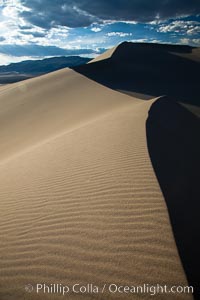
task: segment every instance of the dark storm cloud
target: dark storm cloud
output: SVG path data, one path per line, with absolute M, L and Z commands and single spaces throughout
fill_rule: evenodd
M 1 36 L 0 37 L 0 42 L 5 41 L 5 38 Z
M 23 56 L 30 56 L 34 57 L 47 56 L 58 56 L 81 55 L 85 54 L 89 55 L 90 54 L 95 53 L 95 51 L 91 49 L 65 49 L 54 46 L 50 46 L 30 45 L 11 45 L 5 44 L 7 45 L 0 45 L 0 53 L 8 55 L 20 57 Z
M 92 15 L 86 11 L 81 11 L 80 6 L 76 1 L 64 0 L 58 0 L 54 1 L 50 0 L 42 0 L 44 1 L 36 0 L 31 1 L 29 0 L 24 0 L 23 3 L 25 6 L 31 9 L 30 11 L 23 11 L 20 15 L 27 20 L 32 24 L 45 28 L 49 28 L 53 27 L 57 25 L 72 27 L 78 27 L 89 26 L 93 22 L 98 20 L 98 18 Z
M 153 21 L 158 16 L 162 19 L 167 19 L 185 15 L 200 14 L 200 0 L 119 0 L 54 0 L 56 1 L 48 0 L 23 0 L 24 5 L 32 10 L 22 12 L 21 15 L 31 23 L 38 26 L 46 28 L 54 27 L 55 25 L 59 25 L 71 27 L 76 27 L 89 26 L 93 21 L 108 20 L 119 20 L 124 21 L 131 20 L 141 22 L 146 22 Z

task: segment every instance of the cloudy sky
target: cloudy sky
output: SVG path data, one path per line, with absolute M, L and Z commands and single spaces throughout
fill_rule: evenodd
M 36 59 L 46 57 L 65 55 L 78 55 L 92 57 L 117 44 L 126 40 L 130 41 L 147 42 L 151 42 L 188 44 L 194 46 L 200 46 L 200 0 L 0 0 L 0 65 L 27 59 Z

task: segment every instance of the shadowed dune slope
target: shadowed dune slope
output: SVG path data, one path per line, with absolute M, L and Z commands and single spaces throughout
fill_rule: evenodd
M 186 285 L 187 281 L 180 261 L 170 224 L 167 209 L 150 161 L 147 146 L 145 124 L 152 101 L 127 102 L 125 107 L 120 107 L 70 131 L 62 132 L 58 137 L 52 137 L 47 141 L 30 148 L 17 156 L 1 162 L 0 169 L 0 238 L 1 242 L 0 253 L 1 284 L 0 299 L 4 300 L 19 299 L 59 299 L 59 296 L 32 293 L 27 295 L 24 289 L 24 285 L 29 283 L 34 284 L 44 282 L 48 284 L 56 282 L 71 285 L 75 283 L 91 283 L 101 286 L 105 283 L 115 283 L 121 285 L 159 284 L 171 286 L 176 285 Z M 70 299 L 130 299 L 130 294 L 111 294 L 107 292 L 103 295 L 70 295 Z M 149 293 L 140 295 L 131 295 L 131 299 L 150 299 Z M 174 299 L 173 295 L 156 295 L 156 299 Z M 193 299 L 189 294 L 179 294 L 179 299 Z M 127 96 L 120 94 L 123 104 Z
M 200 90 L 199 79 L 200 67 L 198 58 L 200 58 L 199 53 L 196 49 L 188 46 L 182 46 L 155 44 L 141 44 L 124 42 L 114 49 L 113 53 L 105 55 L 106 59 L 97 61 L 89 64 L 74 68 L 78 72 L 110 88 L 134 95 L 142 94 L 155 97 L 165 95 L 176 98 L 180 101 L 199 106 L 199 98 Z
M 200 123 L 198 118 L 186 110 L 184 107 L 165 97 L 158 100 L 154 103 L 150 109 L 146 127 L 148 147 L 153 166 L 165 198 L 168 209 L 178 249 L 190 284 L 194 286 L 197 299 L 199 299 L 200 293 L 199 285 L 200 271 L 200 262 L 199 258 L 200 248 L 200 224 L 199 217 L 200 205 L 199 201 L 200 197 L 199 186 L 200 154 L 200 141 L 199 137 L 200 131 Z

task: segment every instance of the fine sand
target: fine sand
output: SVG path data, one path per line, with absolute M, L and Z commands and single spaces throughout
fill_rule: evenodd
M 91 283 L 102 288 L 104 284 L 114 283 L 118 285 L 164 285 L 173 286 L 188 285 L 173 234 L 166 204 L 153 168 L 148 150 L 146 132 L 146 123 L 150 109 L 157 99 L 146 101 L 135 98 L 110 89 L 72 70 L 64 69 L 50 74 L 0 88 L 0 229 L 0 300 L 47 299 L 64 299 L 57 295 L 27 293 L 24 288 L 28 284 L 46 283 L 47 284 L 60 283 L 71 286 L 76 283 L 83 285 Z M 65 299 L 151 299 L 151 295 L 110 294 L 106 290 L 104 294 L 69 294 Z M 193 299 L 188 294 L 171 295 L 159 294 L 154 299 Z

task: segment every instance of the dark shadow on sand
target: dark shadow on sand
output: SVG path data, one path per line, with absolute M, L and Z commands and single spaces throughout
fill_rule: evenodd
M 73 68 L 77 72 L 95 81 L 112 89 L 120 91 L 125 91 L 125 93 L 150 95 L 154 97 L 165 95 L 176 98 L 183 102 L 195 105 L 199 105 L 200 101 L 199 97 L 200 93 L 200 86 L 199 81 L 200 67 L 199 63 L 177 55 L 183 53 L 188 55 L 192 52 L 192 47 L 186 46 L 165 45 L 153 44 L 142 44 L 125 42 L 118 46 L 111 58 L 85 65 Z
M 153 167 L 164 196 L 168 209 L 175 238 L 179 253 L 189 282 L 195 289 L 195 299 L 200 299 L 200 183 L 199 179 L 200 163 L 200 124 L 199 119 L 182 106 L 171 100 L 165 97 L 155 101 L 150 110 L 146 125 L 146 129 L 148 148 Z

